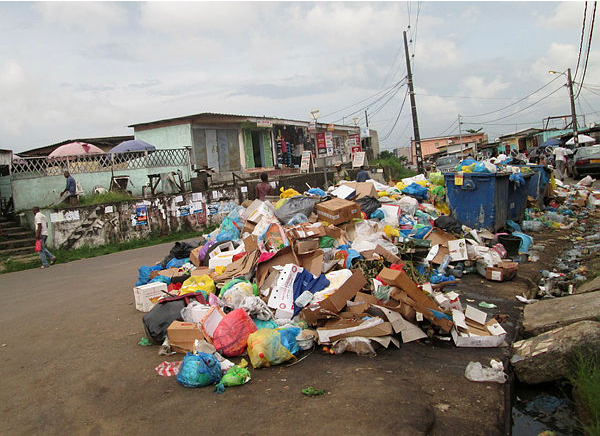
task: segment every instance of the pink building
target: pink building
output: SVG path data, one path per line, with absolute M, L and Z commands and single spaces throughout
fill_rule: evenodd
M 424 160 L 428 157 L 438 154 L 449 154 L 460 153 L 462 148 L 463 154 L 473 154 L 477 151 L 477 147 L 488 142 L 487 133 L 478 133 L 476 134 L 463 134 L 461 138 L 459 135 L 444 136 L 429 138 L 421 138 L 421 144 L 422 156 Z M 411 140 L 411 146 L 413 157 L 413 161 L 416 162 L 415 141 Z

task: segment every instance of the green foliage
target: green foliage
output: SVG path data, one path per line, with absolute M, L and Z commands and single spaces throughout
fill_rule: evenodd
M 571 356 L 571 369 L 569 377 L 570 382 L 576 391 L 579 402 L 579 406 L 583 408 L 582 413 L 579 415 L 583 417 L 583 429 L 586 435 L 600 436 L 600 354 L 598 350 L 580 349 Z
M 403 178 L 411 177 L 417 174 L 415 171 L 406 168 L 407 160 L 407 156 L 402 156 L 398 158 L 392 153 L 388 151 L 382 151 L 378 158 L 369 163 L 384 169 L 384 176 L 386 180 L 399 180 Z
M 93 247 L 89 246 L 85 246 L 75 249 L 53 249 L 49 250 L 57 257 L 57 264 L 114 253 L 117 252 L 188 239 L 199 238 L 201 232 L 191 231 L 182 231 L 163 236 L 156 234 L 152 234 L 146 238 L 114 243 Z M 20 262 L 9 257 L 4 262 L 0 261 L 0 273 L 6 273 L 30 269 L 40 267 L 41 263 L 39 257 Z M 213 224 L 202 230 L 202 234 L 211 232 L 215 229 L 219 227 L 219 224 Z

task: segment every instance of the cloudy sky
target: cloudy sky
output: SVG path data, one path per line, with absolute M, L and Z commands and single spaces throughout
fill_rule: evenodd
M 491 138 L 529 127 L 541 127 L 543 117 L 570 114 L 565 76 L 549 75 L 548 70 L 564 71 L 577 65 L 584 6 L 584 2 L 386 2 L 382 3 L 306 2 L 241 3 L 225 2 L 115 2 L 0 2 L 0 147 L 20 151 L 71 138 L 131 134 L 130 124 L 203 112 L 217 112 L 272 116 L 307 120 L 310 109 L 321 109 L 321 121 L 350 123 L 357 114 L 364 126 L 364 106 L 368 106 L 370 126 L 378 130 L 383 149 L 406 145 L 412 135 L 409 101 L 400 112 L 406 86 L 395 86 L 406 74 L 401 31 L 408 29 L 413 64 L 419 122 L 422 138 L 458 132 L 457 114 L 465 115 L 463 129 L 483 127 Z M 586 123 L 600 122 L 600 38 L 594 31 L 584 85 L 577 102 L 577 112 L 585 114 Z M 594 4 L 588 3 L 588 22 Z M 519 102 L 542 86 L 542 90 Z M 575 81 L 582 79 L 582 66 Z

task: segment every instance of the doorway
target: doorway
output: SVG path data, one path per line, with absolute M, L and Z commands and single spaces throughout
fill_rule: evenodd
M 251 131 L 252 144 L 252 148 L 255 165 L 255 167 L 264 167 L 264 161 L 263 148 L 261 142 L 261 131 Z

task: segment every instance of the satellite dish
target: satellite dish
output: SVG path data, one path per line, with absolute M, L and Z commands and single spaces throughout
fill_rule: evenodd
M 320 113 L 320 110 L 318 109 L 315 109 L 311 110 L 309 114 L 310 114 L 311 118 L 315 120 L 319 117 Z

